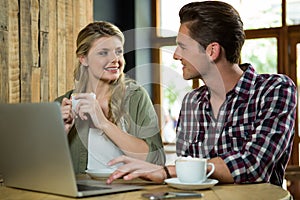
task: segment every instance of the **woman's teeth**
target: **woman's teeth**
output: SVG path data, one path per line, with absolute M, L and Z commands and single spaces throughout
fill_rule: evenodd
M 108 67 L 110 68 L 105 68 L 105 70 L 109 71 L 118 70 L 118 68 L 116 67 Z

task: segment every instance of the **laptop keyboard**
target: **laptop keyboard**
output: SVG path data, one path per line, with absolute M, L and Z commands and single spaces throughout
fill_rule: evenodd
M 98 190 L 107 189 L 111 189 L 111 187 L 94 186 L 85 185 L 81 184 L 77 184 L 78 191 L 85 191 Z

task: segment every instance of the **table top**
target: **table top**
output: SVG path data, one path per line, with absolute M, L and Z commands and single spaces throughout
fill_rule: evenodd
M 263 199 L 268 200 L 273 199 L 271 200 L 279 199 L 288 200 L 292 199 L 290 193 L 282 188 L 278 186 L 267 183 L 262 183 L 258 184 L 218 184 L 208 189 L 199 190 L 195 190 L 192 192 L 201 193 L 205 196 L 200 199 L 207 200 L 232 200 L 236 199 L 251 200 Z M 140 190 L 120 193 L 103 195 L 99 196 L 89 197 L 84 198 L 84 200 L 93 200 L 97 199 L 102 200 L 112 199 L 117 200 L 130 200 L 134 199 L 136 200 L 140 199 L 143 200 L 147 199 L 141 196 L 144 193 L 167 192 L 186 192 L 186 191 L 173 188 L 167 185 L 163 184 L 156 184 L 149 182 L 142 181 L 139 183 L 138 181 L 130 184 L 138 184 L 144 186 L 144 188 Z M 2 185 L 0 188 L 0 200 L 11 199 L 20 199 L 43 200 L 60 200 L 75 199 L 73 198 L 43 193 L 24 190 L 7 187 Z M 124 181 L 121 180 L 116 182 L 120 183 Z

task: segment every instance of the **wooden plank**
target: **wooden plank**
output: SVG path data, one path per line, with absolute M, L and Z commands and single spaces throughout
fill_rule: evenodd
M 80 28 L 78 21 L 79 23 L 79 14 L 78 16 L 79 11 L 80 1 L 74 0 L 73 1 L 73 14 L 74 12 L 73 19 L 73 30 L 74 42 L 73 46 L 74 50 L 74 69 L 76 68 L 79 62 L 76 54 L 77 46 L 76 41 L 77 43 L 77 38 L 78 34 L 81 29 L 81 26 Z M 75 89 L 75 84 L 74 87 Z
M 40 102 L 40 95 L 41 91 L 40 90 L 41 86 L 40 81 L 40 69 L 36 69 L 40 67 L 39 64 L 39 4 L 38 0 L 31 0 L 30 8 L 31 18 L 31 49 L 32 59 L 31 68 L 32 72 L 31 83 L 31 102 Z
M 94 16 L 93 11 L 93 2 L 95 1 L 91 0 L 87 0 L 86 5 L 87 5 L 86 10 L 85 12 L 87 16 L 86 19 L 86 24 L 94 21 L 94 17 L 92 16 Z
M 9 1 L 5 0 L 0 0 L 0 47 L 1 51 L 0 58 L 0 79 L 1 77 L 0 88 L 1 102 L 9 102 L 13 103 L 22 102 L 28 102 L 51 101 L 73 87 L 73 72 L 77 58 L 75 53 L 76 49 L 76 40 L 78 32 L 91 21 L 93 21 L 93 0 L 85 0 L 81 1 L 75 0 L 13 0 Z
M 8 8 L 8 4 L 7 0 L 0 0 L 0 6 L 1 4 L 0 9 L 0 29 L 3 29 L 3 27 L 7 26 L 7 22 L 8 14 L 7 12 Z
M 57 18 L 58 16 L 57 26 L 58 38 L 57 36 L 58 46 L 57 50 L 58 54 L 58 95 L 61 95 L 65 93 L 66 89 L 66 40 L 66 36 L 65 17 L 65 12 L 66 10 L 65 5 L 65 1 L 69 1 L 67 0 L 58 0 L 57 3 Z
M 31 92 L 32 90 L 31 98 L 31 102 L 40 102 L 40 80 L 41 82 L 40 75 L 41 71 L 40 68 L 33 67 L 32 69 L 31 82 Z
M 89 23 L 93 21 L 93 10 L 92 6 L 93 4 L 91 0 L 79 1 L 77 1 L 75 0 L 74 5 L 75 3 L 74 12 L 75 13 L 74 20 L 75 28 L 74 26 L 75 33 L 76 31 L 75 38 L 76 38 L 79 31 L 83 28 Z
M 49 101 L 49 68 L 48 61 L 50 57 L 49 56 L 49 34 L 49 1 L 47 0 L 40 0 L 40 44 L 39 42 L 40 48 L 40 66 L 41 70 L 40 74 L 41 78 L 41 102 L 45 102 Z
M 38 45 L 39 39 L 39 4 L 38 0 L 31 0 L 30 8 L 31 20 L 31 42 L 32 60 L 32 67 L 39 67 L 39 43 Z
M 85 20 L 87 13 L 83 12 L 85 11 L 88 12 L 85 8 L 87 0 L 85 1 L 80 1 L 74 0 L 73 3 L 74 4 L 73 8 L 73 12 L 76 13 L 73 18 L 74 22 L 74 27 L 73 25 L 75 38 L 77 38 L 77 36 L 80 30 L 88 24 L 87 20 Z
M 49 57 L 49 48 L 48 33 L 46 32 L 40 32 L 40 65 L 41 73 L 40 71 L 41 93 L 41 100 L 42 102 L 46 102 L 49 101 L 49 67 L 48 63 Z
M 67 35 L 66 40 L 66 47 L 67 45 L 66 52 L 66 90 L 69 90 L 74 88 L 73 78 L 74 64 L 74 56 L 75 52 L 74 45 L 76 43 L 73 31 L 73 15 L 74 17 L 73 10 L 73 1 L 67 1 L 65 2 L 66 10 L 65 16 L 66 35 Z
M 76 52 L 77 47 L 76 46 L 76 41 L 78 34 L 80 31 L 82 29 L 88 24 L 93 21 L 93 0 L 89 0 L 81 1 L 74 0 L 73 3 L 73 14 L 74 12 L 73 21 L 73 26 L 74 44 L 74 67 L 76 67 L 78 63 L 78 60 L 75 52 Z
M 0 30 L 0 40 L 3 42 L 0 42 L 0 47 L 1 51 L 0 58 L 1 62 L 0 63 L 0 76 L 1 80 L 0 87 L 0 103 L 3 103 L 8 102 L 9 93 L 8 90 L 9 89 L 8 86 L 8 32 L 6 31 Z
M 2 6 L 0 6 L 0 51 L 1 49 L 0 58 L 0 80 L 1 78 L 0 85 L 0 103 L 4 103 L 8 101 L 8 95 L 9 97 L 8 88 L 8 79 L 7 81 L 8 75 L 8 29 L 7 31 L 8 23 L 8 14 L 7 12 L 8 8 L 8 4 L 6 0 L 0 0 L 0 2 Z
M 48 36 L 49 44 L 48 63 L 49 79 L 49 101 L 53 101 L 57 96 L 58 95 L 57 90 L 58 86 L 57 69 L 57 18 L 57 14 L 56 16 L 57 9 L 57 5 L 56 0 L 51 0 L 53 1 L 48 1 L 49 3 L 49 32 Z
M 40 31 L 43 32 L 49 32 L 49 16 L 50 12 L 49 7 L 49 0 L 39 0 L 39 4 L 40 16 L 39 14 L 40 22 Z
M 80 27 L 79 22 L 80 16 L 79 12 L 80 12 L 79 6 L 80 8 L 80 2 L 82 1 L 78 1 L 74 0 L 73 3 L 73 14 L 74 12 L 73 21 L 73 32 L 74 38 L 76 41 L 79 31 L 80 31 L 82 27 Z M 75 49 L 76 51 L 76 47 L 75 45 Z
M 20 65 L 21 71 L 20 75 L 21 87 L 21 102 L 30 102 L 31 100 L 31 72 L 32 56 L 31 39 L 32 41 L 31 34 L 31 19 L 30 8 L 31 0 L 23 0 L 21 1 L 20 2 Z
M 9 26 L 8 27 L 8 33 L 9 31 L 8 39 L 9 47 L 8 45 L 9 53 L 8 57 L 9 75 L 9 102 L 12 103 L 16 103 L 20 102 L 20 70 L 19 65 L 20 61 L 19 56 L 19 18 L 18 13 L 19 15 L 19 9 L 18 0 L 12 0 L 8 1 L 8 11 L 9 15 L 8 22 Z
M 82 27 L 79 26 L 79 14 L 78 16 L 80 4 L 81 1 L 73 0 L 73 14 L 74 12 L 73 21 L 73 30 L 74 42 L 75 40 L 74 45 L 74 67 L 75 69 L 78 64 L 78 59 L 76 53 L 77 47 L 76 42 L 78 34 Z
M 83 27 L 87 25 L 86 14 L 86 1 L 79 1 L 79 15 L 80 13 L 79 17 L 80 15 L 79 20 L 79 27 L 83 28 Z

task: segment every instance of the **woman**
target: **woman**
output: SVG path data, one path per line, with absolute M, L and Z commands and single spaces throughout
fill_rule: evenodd
M 76 85 L 75 89 L 56 99 L 56 101 L 61 102 L 61 109 L 66 131 L 68 135 L 75 173 L 81 173 L 87 169 L 92 169 L 105 168 L 108 161 L 120 155 L 124 155 L 161 165 L 165 164 L 165 156 L 161 138 L 159 132 L 157 117 L 151 101 L 145 90 L 131 79 L 127 78 L 123 72 L 125 63 L 123 54 L 124 36 L 117 26 L 107 22 L 100 21 L 88 24 L 85 28 L 80 31 L 77 40 L 77 48 L 76 52 L 78 59 L 78 64 L 74 72 L 74 76 Z M 78 104 L 72 109 L 72 98 L 78 100 Z

